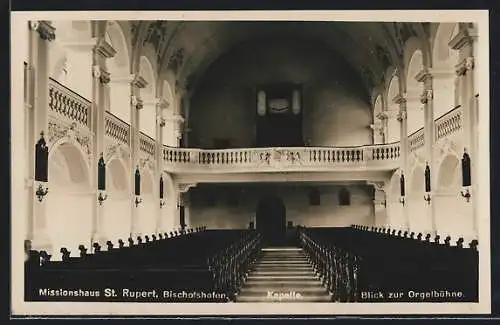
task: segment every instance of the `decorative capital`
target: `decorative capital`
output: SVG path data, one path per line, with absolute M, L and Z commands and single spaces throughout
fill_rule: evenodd
M 431 89 L 427 89 L 421 94 L 420 99 L 420 100 L 422 104 L 426 104 L 433 99 L 433 90 Z
M 105 58 L 111 58 L 115 56 L 116 55 L 116 51 L 112 46 L 112 45 L 107 42 L 104 38 L 100 38 L 97 43 L 95 47 L 95 52 Z
M 164 118 L 161 116 L 157 115 L 157 122 L 158 122 L 160 127 L 164 127 L 166 122 Z
M 101 77 L 101 67 L 97 65 L 93 65 L 92 68 L 92 76 L 96 79 Z
M 406 93 L 400 93 L 393 98 L 393 102 L 397 104 L 403 104 L 407 102 L 407 97 Z
M 468 71 L 469 71 L 473 70 L 475 66 L 475 62 L 474 57 L 467 57 L 465 60 L 465 66 Z
M 187 193 L 191 187 L 196 187 L 197 184 L 195 183 L 180 183 L 176 185 L 180 193 Z
M 453 50 L 459 50 L 466 46 L 467 45 L 472 44 L 473 41 L 469 34 L 467 30 L 461 29 L 460 29 L 456 36 L 451 39 L 448 44 Z
M 407 119 L 407 111 L 405 110 L 401 110 L 403 111 L 399 111 L 397 116 L 397 120 L 400 122 L 402 122 L 402 121 Z
M 385 120 L 389 118 L 389 114 L 385 111 L 381 111 L 383 112 L 379 112 L 376 116 L 379 120 Z
M 138 75 L 132 75 L 131 78 L 131 85 L 136 87 L 139 88 L 145 88 L 148 84 L 148 83 L 142 76 Z
M 381 181 L 367 181 L 367 184 L 373 186 L 376 191 L 380 191 L 385 192 L 385 182 Z
M 428 80 L 432 79 L 432 75 L 426 68 L 422 69 L 416 74 L 415 79 L 416 81 L 420 82 L 424 82 Z
M 474 57 L 468 57 L 464 59 L 461 62 L 455 66 L 455 71 L 457 75 L 458 76 L 462 76 L 466 74 L 468 70 L 469 71 L 472 71 L 474 68 L 475 64 Z
M 161 97 L 162 98 L 156 98 L 156 106 L 161 109 L 167 109 L 170 105 L 170 104 L 165 98 Z
M 108 84 L 110 82 L 111 78 L 110 74 L 109 72 L 105 70 L 101 70 L 100 81 L 103 84 Z
M 55 28 L 52 26 L 50 21 L 40 20 L 38 21 L 30 21 L 29 24 L 30 28 L 38 32 L 41 39 L 44 40 L 51 41 L 55 40 Z

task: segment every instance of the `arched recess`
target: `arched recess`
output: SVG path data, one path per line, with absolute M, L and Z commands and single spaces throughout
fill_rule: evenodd
M 130 200 L 130 183 L 128 163 L 120 158 L 112 158 L 106 165 L 107 174 L 106 187 L 108 198 L 103 204 L 104 209 L 102 225 L 104 229 L 104 237 L 116 244 L 120 238 L 125 242 L 129 235 L 131 227 Z
M 404 213 L 403 206 L 400 202 L 400 171 L 395 171 L 392 176 L 390 181 L 389 186 L 387 201 L 388 205 L 387 204 L 388 224 L 392 229 L 403 229 L 405 226 Z
M 474 238 L 473 229 L 472 206 L 463 199 L 460 194 L 461 188 L 461 166 L 460 159 L 452 153 L 448 153 L 444 158 L 440 164 L 438 169 L 437 182 L 437 190 L 434 199 L 436 224 L 438 233 L 445 235 L 450 235 L 454 241 L 460 237 L 464 237 L 467 242 Z
M 159 199 L 156 198 L 156 191 L 154 191 L 153 186 L 154 182 L 152 172 L 148 169 L 141 169 L 141 196 L 142 202 L 139 206 L 139 218 L 137 223 L 139 231 L 142 235 L 142 236 L 147 235 L 151 238 L 152 234 L 156 233 L 157 221 L 157 215 L 156 208 L 159 203 Z
M 93 214 L 92 208 L 95 203 L 90 186 L 89 168 L 84 154 L 80 145 L 72 141 L 62 140 L 52 146 L 49 156 L 49 188 L 50 192 L 46 199 L 47 210 L 46 215 L 47 220 L 46 229 L 53 248 L 53 255 L 56 260 L 61 259 L 60 248 L 65 247 L 71 251 L 71 256 L 79 256 L 78 246 L 83 245 L 89 249 L 91 239 Z
M 145 88 L 141 89 L 141 98 L 144 104 L 143 108 L 140 112 L 140 130 L 152 138 L 156 138 L 156 117 L 155 94 L 156 77 L 154 68 L 149 58 L 145 56 L 141 56 L 140 61 L 140 70 L 139 74 L 146 80 L 147 84 Z
M 105 39 L 114 49 L 116 51 L 115 56 L 107 60 L 107 69 L 110 74 L 109 97 L 109 104 L 108 104 L 110 112 L 126 122 L 131 123 L 130 110 L 130 61 L 129 48 L 128 44 L 130 41 L 126 38 L 121 26 L 117 21 L 109 21 L 107 24 Z
M 455 31 L 458 27 L 458 23 L 440 23 L 437 29 L 433 40 L 432 55 L 432 67 L 434 98 L 434 118 L 441 116 L 456 106 L 460 104 L 460 87 L 459 80 L 455 74 L 455 66 L 459 60 L 459 52 L 450 48 L 449 43 L 452 38 Z
M 410 180 L 407 203 L 407 207 L 410 229 L 415 232 L 430 233 L 432 225 L 430 216 L 427 212 L 426 207 L 427 203 L 424 199 L 425 182 L 424 175 L 424 167 L 418 164 L 413 170 Z
M 161 207 L 160 213 L 161 219 L 160 224 L 162 232 L 168 232 L 174 229 L 177 229 L 179 225 L 179 221 L 177 217 L 177 208 L 178 192 L 175 187 L 175 184 L 171 175 L 166 172 L 162 172 L 162 174 L 164 185 L 164 206 Z
M 424 112 L 420 100 L 420 96 L 422 92 L 422 85 L 415 78 L 419 72 L 423 70 L 423 55 L 419 47 L 413 51 L 408 61 L 406 71 L 407 104 L 407 134 L 408 136 L 424 126 Z M 409 40 L 407 44 L 407 51 L 412 51 L 417 44 Z
M 175 75 L 171 70 L 167 70 L 162 77 L 163 82 L 160 83 L 162 88 L 161 91 L 162 96 L 168 104 L 167 108 L 163 110 L 163 117 L 167 120 L 171 120 L 174 115 L 178 112 L 176 95 L 174 91 L 175 87 Z M 177 146 L 177 141 L 176 137 L 174 133 L 173 123 L 170 122 L 165 125 L 163 133 L 163 144 L 170 146 Z
M 373 108 L 374 112 L 373 117 L 373 143 L 376 144 L 382 144 L 384 141 L 384 125 L 383 120 L 379 119 L 380 115 L 383 111 L 382 95 L 381 94 L 376 97 Z
M 58 20 L 51 23 L 56 29 L 56 37 L 55 41 L 49 43 L 49 76 L 61 84 L 82 96 L 90 100 L 92 97 L 92 50 L 95 43 L 91 35 L 91 21 L 70 21 Z
M 388 117 L 387 124 L 387 142 L 390 143 L 400 141 L 400 124 L 397 119 L 396 116 L 399 110 L 399 105 L 394 102 L 394 98 L 400 93 L 400 89 L 399 84 L 400 84 L 398 75 L 396 71 L 395 71 L 390 80 L 388 87 L 387 95 L 388 103 L 387 107 L 389 112 L 391 112 Z

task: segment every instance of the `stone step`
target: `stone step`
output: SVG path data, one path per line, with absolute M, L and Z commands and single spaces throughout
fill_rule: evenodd
M 318 284 L 317 286 L 305 286 L 298 283 L 292 286 L 285 284 L 281 286 L 275 285 L 277 286 L 265 286 L 267 287 L 259 286 L 255 286 L 243 287 L 240 291 L 239 295 L 252 295 L 267 294 L 268 291 L 281 292 L 295 292 L 307 294 L 326 294 L 327 292 L 326 288 Z
M 315 276 L 307 275 L 285 275 L 267 276 L 263 276 L 250 274 L 247 279 L 249 280 L 262 281 L 276 281 L 297 280 L 314 280 L 319 279 Z
M 267 295 L 263 297 L 249 296 L 238 296 L 236 299 L 237 302 L 254 302 L 271 303 L 269 302 L 276 303 L 293 303 L 314 302 L 331 302 L 331 299 L 329 295 L 321 295 L 303 296 L 297 297 L 299 296 L 293 296 L 288 298 L 286 297 L 267 297 Z
M 297 287 L 304 288 L 306 287 L 323 288 L 321 282 L 315 279 L 309 280 L 297 280 L 265 281 L 251 280 L 247 280 L 241 289 L 253 288 L 280 289 L 287 289 L 291 287 Z
M 255 270 L 250 274 L 253 276 L 267 276 L 271 277 L 282 276 L 310 276 L 315 277 L 316 275 L 313 271 L 312 269 L 306 270 L 295 270 L 283 269 L 281 270 L 276 270 L 272 271 L 264 270 Z
M 310 265 L 308 261 L 304 260 L 279 260 L 273 259 L 275 260 L 271 260 L 261 261 L 254 264 L 258 264 L 261 265 L 276 264 L 295 264 Z
M 281 266 L 283 265 L 268 265 L 266 266 L 260 265 L 251 268 L 250 271 L 279 271 L 283 270 L 296 271 L 300 271 L 313 270 L 310 266 L 306 265 L 300 266 L 301 265 L 297 265 L 286 267 Z

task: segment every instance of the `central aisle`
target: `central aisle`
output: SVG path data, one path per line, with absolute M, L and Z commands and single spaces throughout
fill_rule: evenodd
M 279 248 L 266 248 L 262 249 L 261 256 L 254 264 L 250 270 L 249 275 L 236 299 L 237 302 L 330 302 L 330 296 L 316 274 L 301 248 L 293 248 L 281 247 Z

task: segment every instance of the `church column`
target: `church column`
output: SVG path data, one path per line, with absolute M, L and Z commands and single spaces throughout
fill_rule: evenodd
M 459 62 L 456 67 L 456 73 L 460 80 L 461 88 L 462 124 L 462 129 L 464 149 L 470 157 L 471 165 L 471 185 L 469 189 L 471 210 L 468 214 L 472 216 L 473 225 L 473 232 L 476 237 L 478 236 L 478 200 L 475 199 L 477 195 L 477 176 L 479 173 L 477 161 L 478 157 L 477 153 L 478 141 L 477 135 L 478 117 L 477 104 L 475 94 L 476 88 L 474 74 L 474 47 L 475 37 L 473 29 L 461 29 L 457 35 L 450 41 L 449 45 L 455 50 L 459 50 Z
M 400 123 L 400 166 L 401 172 L 404 176 L 406 181 L 405 188 L 406 186 L 406 193 L 408 190 L 407 182 L 408 178 L 407 172 L 408 166 L 407 158 L 409 154 L 408 140 L 407 121 L 407 101 L 406 94 L 399 94 L 394 98 L 394 102 L 399 105 L 399 110 L 397 118 Z M 409 230 L 410 224 L 408 210 L 406 204 L 403 209 L 404 226 L 406 230 Z
M 167 109 L 168 105 L 165 100 L 161 98 L 157 98 L 157 102 L 155 106 L 156 119 L 155 132 L 155 143 L 156 147 L 155 154 L 155 163 L 156 167 L 155 178 L 156 189 L 154 190 L 155 196 L 155 202 L 160 199 L 160 189 L 159 182 L 164 170 L 163 163 L 163 131 L 165 124 L 165 120 L 163 117 L 163 109 Z M 159 233 L 165 231 L 164 228 L 162 214 L 162 209 L 164 206 L 164 201 L 166 196 L 166 192 L 165 179 L 163 179 L 163 194 L 164 198 L 162 202 L 158 203 L 156 206 L 156 232 Z
M 420 97 L 421 103 L 425 106 L 423 107 L 424 113 L 424 144 L 426 160 L 431 172 L 431 192 L 426 194 L 427 205 L 426 206 L 426 215 L 431 224 L 431 232 L 434 237 L 437 233 L 437 228 L 435 210 L 435 193 L 437 189 L 437 180 L 438 168 L 435 164 L 434 154 L 435 136 L 434 109 L 433 102 L 433 80 L 432 76 L 427 69 L 424 68 L 424 70 L 420 71 L 416 77 L 417 81 L 423 83 L 423 91 Z
M 32 248 L 38 250 L 46 250 L 50 252 L 52 248 L 47 233 L 46 224 L 47 220 L 46 211 L 46 200 L 39 201 L 36 194 L 38 187 L 46 188 L 46 184 L 34 182 L 35 174 L 35 157 L 34 152 L 36 144 L 40 138 L 42 133 L 48 135 L 48 108 L 49 52 L 49 42 L 55 40 L 55 28 L 51 26 L 51 21 L 29 21 L 30 30 L 28 70 L 29 75 L 28 80 L 32 81 L 31 85 L 29 102 L 30 106 L 29 116 L 29 158 L 30 162 L 28 187 L 31 187 L 31 202 L 28 209 L 28 232 L 27 239 L 32 240 Z M 46 135 L 45 140 L 48 142 Z
M 104 39 L 100 38 L 93 50 L 93 88 L 92 92 L 93 96 L 93 103 L 91 121 L 91 129 L 94 134 L 94 143 L 93 158 L 91 164 L 91 185 L 94 192 L 96 201 L 94 203 L 91 243 L 98 242 L 101 246 L 105 245 L 106 239 L 104 235 L 103 220 L 106 214 L 105 205 L 105 201 L 101 201 L 107 197 L 104 191 L 100 192 L 98 189 L 98 178 L 97 167 L 99 159 L 104 155 L 105 146 L 104 142 L 105 132 L 105 113 L 108 104 L 110 75 L 107 69 L 106 60 L 114 56 L 117 52 Z
M 140 144 L 139 140 L 140 132 L 140 110 L 143 106 L 142 101 L 140 98 L 140 89 L 145 87 L 148 83 L 140 76 L 133 74 L 131 84 L 131 94 L 130 103 L 131 115 L 130 136 L 131 168 L 130 173 L 131 205 L 131 225 L 130 236 L 135 240 L 137 236 L 141 235 L 139 230 L 138 223 L 140 203 L 140 197 L 135 195 L 135 177 L 136 171 L 139 167 L 140 149 Z

